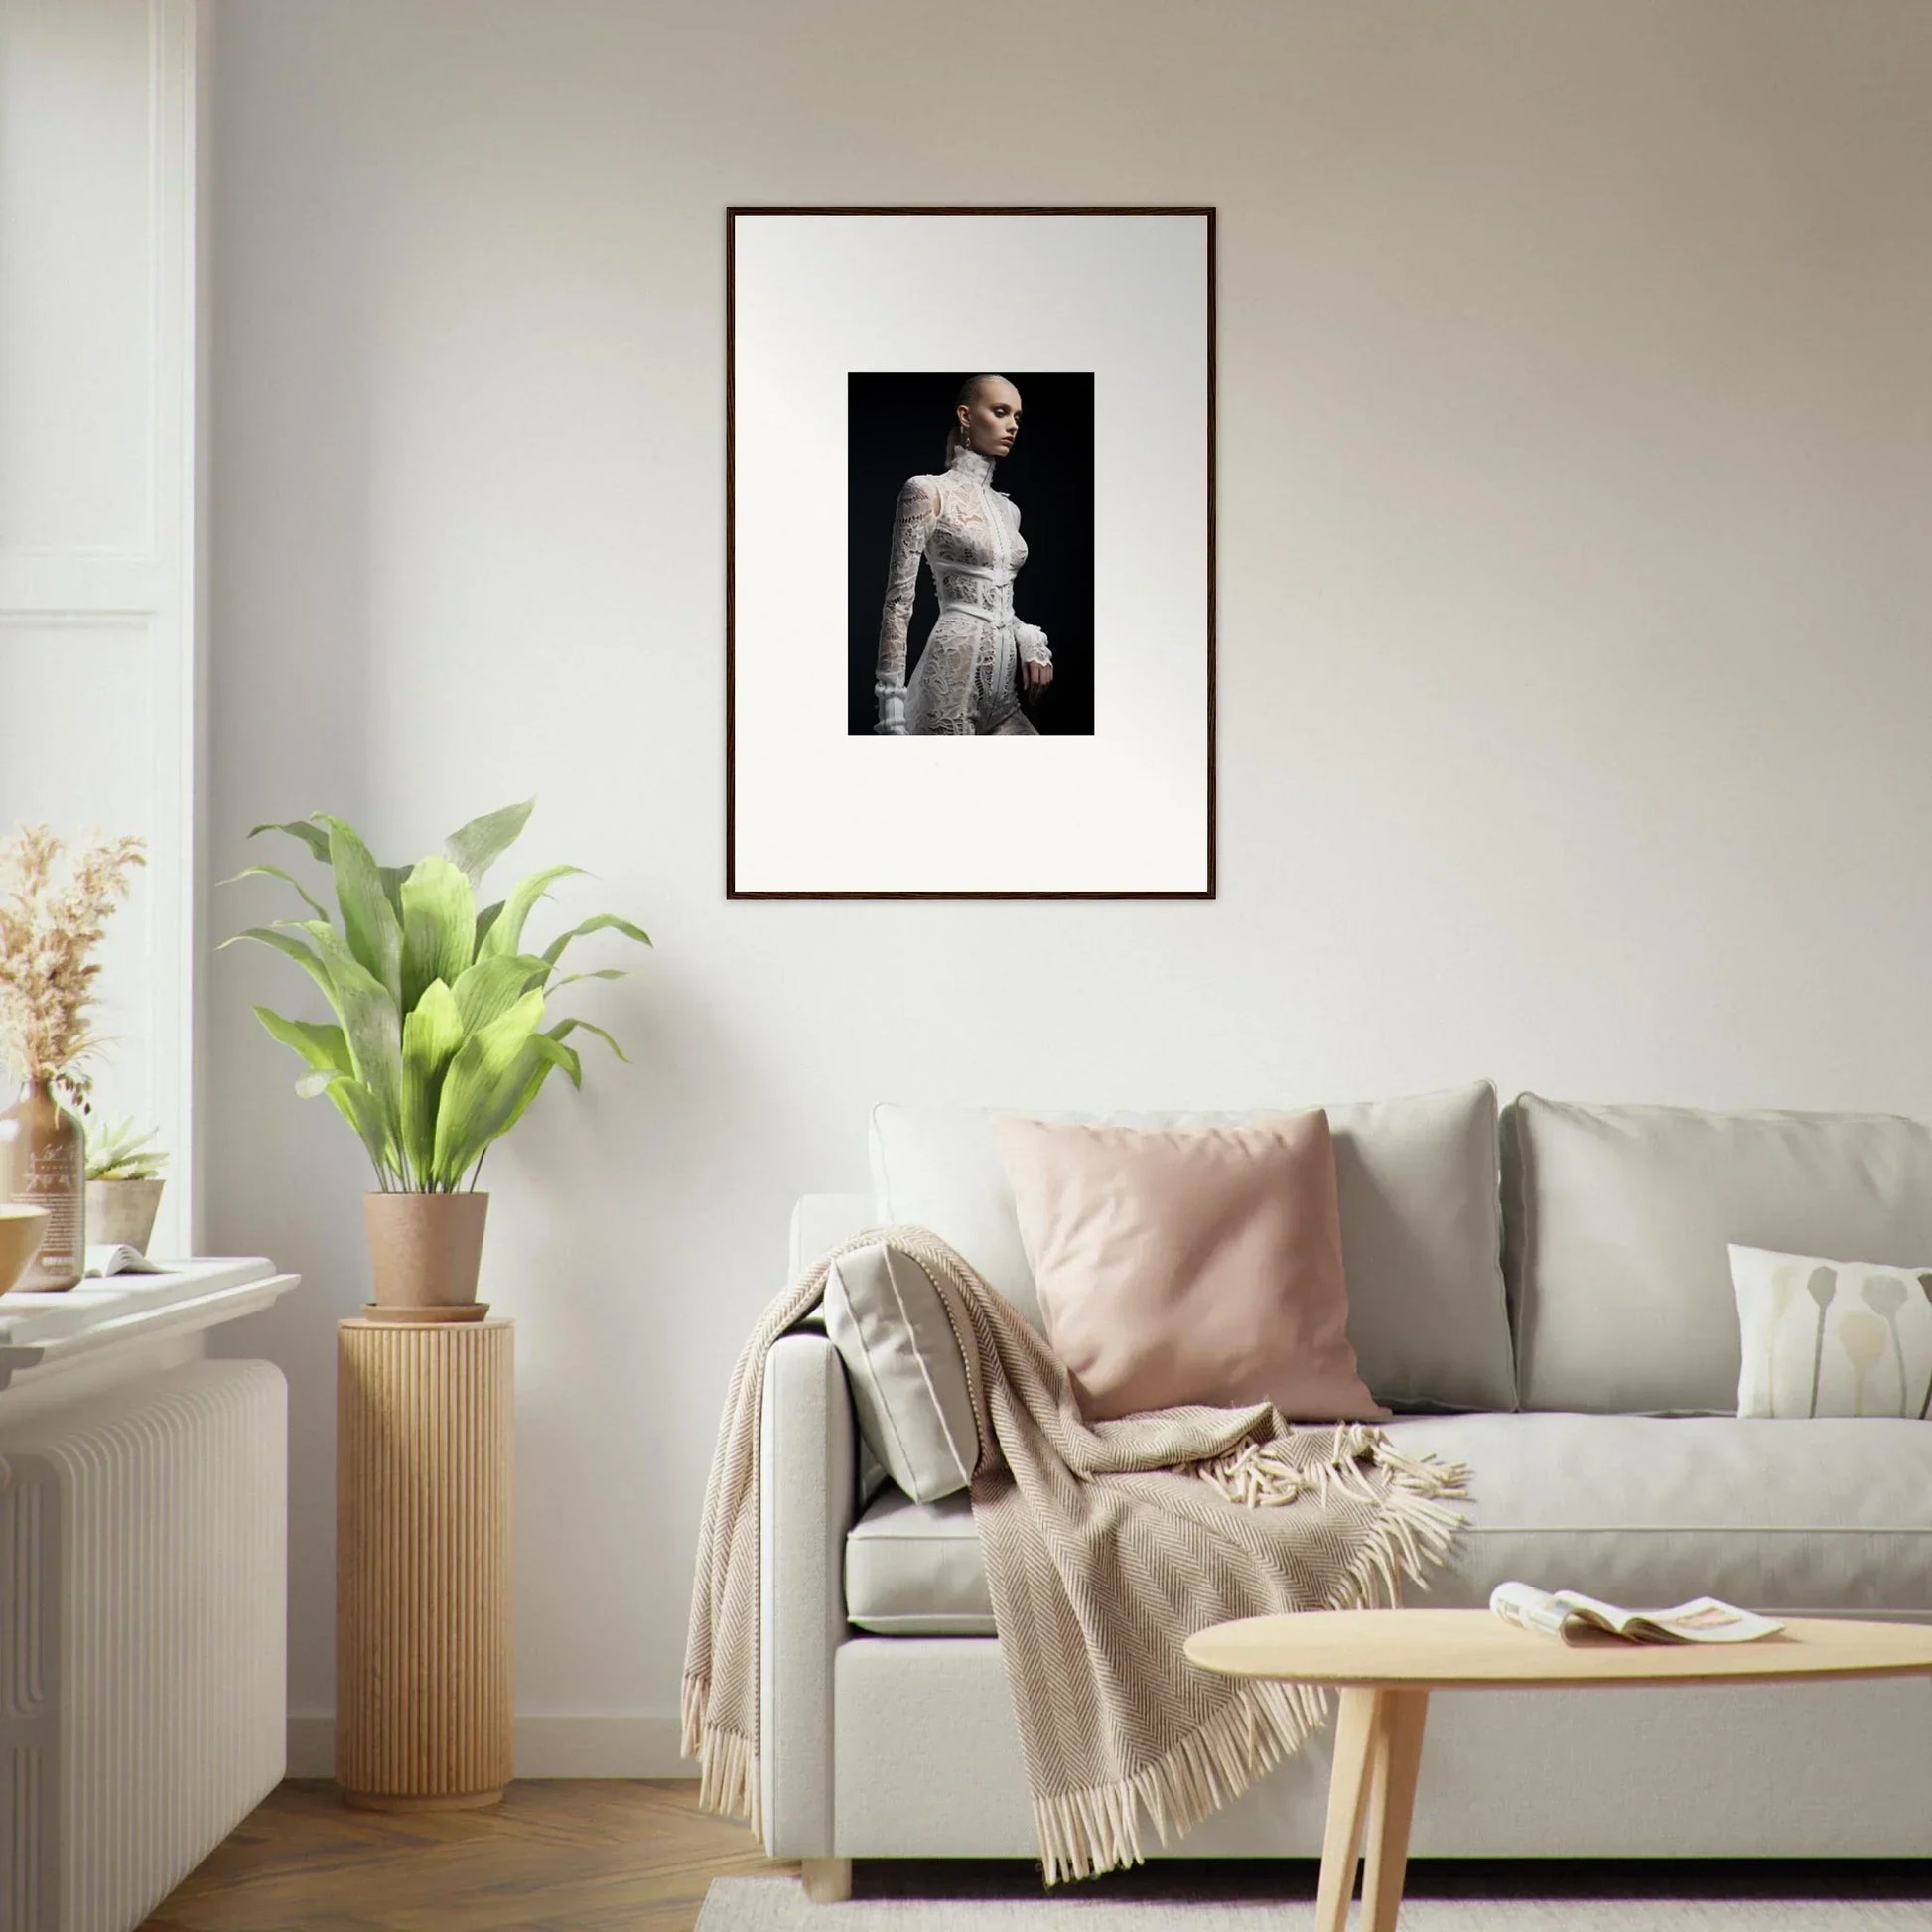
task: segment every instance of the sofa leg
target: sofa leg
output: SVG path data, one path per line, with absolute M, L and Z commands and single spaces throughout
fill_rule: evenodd
M 816 1904 L 844 1902 L 852 1897 L 852 1861 L 848 1858 L 808 1858 L 802 1861 L 802 1882 L 806 1898 Z

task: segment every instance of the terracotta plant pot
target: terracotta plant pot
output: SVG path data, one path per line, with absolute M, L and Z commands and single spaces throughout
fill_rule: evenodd
M 447 1308 L 475 1303 L 488 1195 L 479 1192 L 436 1194 L 379 1191 L 365 1196 L 365 1218 L 374 1279 L 375 1306 L 391 1308 Z
M 22 1203 L 0 1204 L 0 1295 L 12 1289 L 39 1252 L 50 1217 L 46 1209 Z
M 93 1243 L 125 1245 L 146 1256 L 166 1182 L 162 1178 L 87 1181 L 85 1193 L 86 1226 Z

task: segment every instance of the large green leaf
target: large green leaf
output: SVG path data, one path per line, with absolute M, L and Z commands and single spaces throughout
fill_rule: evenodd
M 536 1097 L 553 1066 L 562 1066 L 577 1087 L 581 1087 L 581 1062 L 574 1050 L 562 1045 L 551 1029 L 551 1033 L 535 1035 L 526 1049 L 525 1084 L 514 1106 L 498 1131 L 497 1138 L 507 1135 L 517 1124 Z
M 448 859 L 431 855 L 412 868 L 400 887 L 402 913 L 401 1005 L 404 1014 L 412 1012 L 428 984 L 439 979 L 451 988 L 472 963 L 476 912 L 470 879 Z
M 580 1029 L 595 1035 L 604 1040 L 618 1058 L 627 1064 L 627 1058 L 617 1040 L 610 1033 L 586 1020 L 573 1017 L 564 1020 L 549 1031 L 549 1035 L 560 1042 L 572 1032 Z
M 533 798 L 473 819 L 450 836 L 444 847 L 449 859 L 464 871 L 473 887 L 479 884 L 490 867 L 521 833 L 537 801 Z
M 294 1049 L 313 1070 L 324 1074 L 351 1073 L 352 1062 L 345 1032 L 341 1027 L 288 1019 L 263 1006 L 255 1005 L 252 1010 L 264 1028 L 277 1041 Z
M 404 1019 L 402 1031 L 401 1141 L 418 1187 L 430 1186 L 435 1173 L 435 1127 L 446 1068 L 465 1040 L 463 1020 L 450 988 L 440 977 L 429 984 L 415 1008 Z
M 501 914 L 491 925 L 479 947 L 479 957 L 520 951 L 523 927 L 530 911 L 546 894 L 550 885 L 561 878 L 582 873 L 583 869 L 569 864 L 545 869 L 521 881 L 507 897 Z
M 357 961 L 400 1003 L 401 928 L 396 914 L 384 891 L 378 867 L 360 836 L 343 820 L 323 815 L 329 835 L 329 852 L 345 938 Z
M 544 977 L 547 969 L 541 959 L 531 955 L 515 953 L 479 960 L 458 976 L 452 988 L 462 1016 L 466 1035 L 478 1033 L 509 1009 Z
M 356 959 L 342 936 L 326 921 L 294 922 L 311 937 L 328 973 L 337 1012 L 346 1036 L 355 1077 L 368 1091 L 383 1117 L 391 1143 L 398 1142 L 401 1088 L 401 1024 L 397 1006 L 388 989 Z
M 362 1142 L 375 1170 L 380 1185 L 386 1189 L 394 1173 L 387 1124 L 375 1098 L 363 1084 L 349 1075 L 335 1075 L 324 1089 Z
M 297 839 L 305 845 L 316 859 L 325 864 L 330 862 L 329 837 L 321 826 L 311 820 L 258 824 L 251 829 L 248 837 L 253 838 L 265 832 L 276 831 Z
M 499 1131 L 498 1139 L 513 1129 L 538 1093 L 552 1066 L 561 1066 L 578 1090 L 582 1088 L 582 1063 L 577 1051 L 562 1044 L 569 1034 L 580 1029 L 596 1034 L 608 1043 L 621 1060 L 625 1057 L 615 1039 L 603 1030 L 586 1021 L 569 1017 L 535 1036 L 531 1043 L 533 1063 L 526 1080 L 525 1091 Z
M 451 1062 L 445 1079 L 436 1124 L 433 1169 L 449 1184 L 454 1184 L 502 1129 L 520 1096 L 526 1077 L 523 1055 L 543 1017 L 543 996 L 533 989 L 480 1031 L 469 1035 Z
M 324 962 L 313 948 L 283 931 L 264 928 L 250 928 L 221 942 L 219 949 L 246 940 L 266 945 L 294 960 L 311 976 L 334 1007 L 336 1003 L 335 988 Z
M 545 948 L 543 956 L 550 964 L 555 965 L 571 942 L 578 937 L 609 929 L 617 930 L 624 936 L 648 946 L 651 942 L 647 934 L 638 926 L 615 914 L 605 913 L 589 918 L 556 938 Z
M 271 877 L 289 885 L 318 916 L 328 917 L 326 908 L 285 869 L 269 864 L 247 866 L 220 884 L 231 885 L 251 877 L 260 876 Z
M 575 1089 L 582 1091 L 582 1068 L 581 1057 L 576 1050 L 562 1044 L 553 1029 L 537 1035 L 537 1040 L 548 1040 L 548 1049 L 536 1048 L 549 1061 L 563 1068 Z

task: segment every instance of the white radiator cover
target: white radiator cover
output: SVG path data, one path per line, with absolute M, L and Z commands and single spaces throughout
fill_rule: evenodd
M 272 1363 L 201 1360 L 0 1426 L 0 1932 L 130 1932 L 283 1776 L 285 1746 L 287 1383 Z

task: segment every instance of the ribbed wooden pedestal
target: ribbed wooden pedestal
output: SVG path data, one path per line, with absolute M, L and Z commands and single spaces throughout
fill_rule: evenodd
M 338 1519 L 337 1778 L 349 1805 L 382 1809 L 453 1808 L 492 1803 L 512 1774 L 512 1323 L 500 1320 L 413 1325 L 348 1319 L 339 1324 Z

